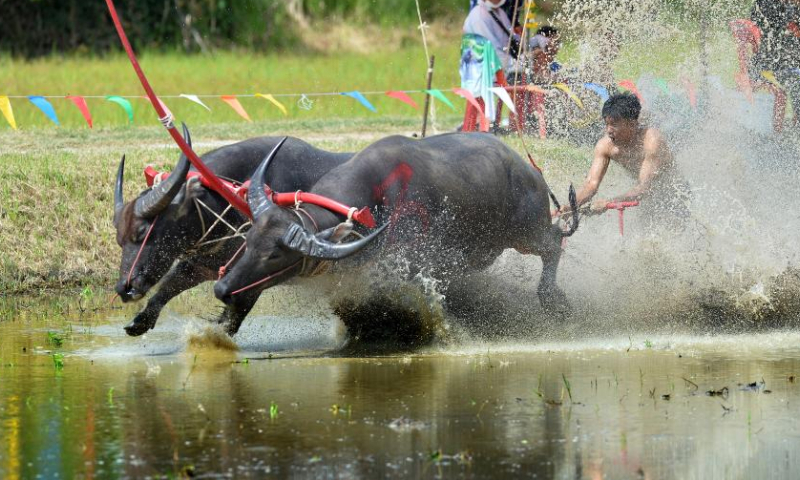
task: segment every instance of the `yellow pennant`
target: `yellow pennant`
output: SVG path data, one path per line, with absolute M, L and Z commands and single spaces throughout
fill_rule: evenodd
M 272 103 L 280 110 L 281 110 L 284 115 L 288 115 L 286 108 L 279 102 L 270 94 L 264 94 L 256 93 L 255 96 L 256 97 L 262 98 Z
M 554 83 L 552 86 L 562 91 L 567 94 L 572 101 L 582 109 L 584 108 L 583 104 L 581 100 L 566 84 L 562 83 Z
M 774 74 L 772 71 L 762 71 L 761 73 L 762 77 L 766 79 L 769 82 L 779 88 L 783 89 L 782 85 L 779 83 Z
M 0 110 L 3 114 L 5 118 L 12 128 L 16 131 L 17 127 L 10 101 L 7 96 L 0 96 Z

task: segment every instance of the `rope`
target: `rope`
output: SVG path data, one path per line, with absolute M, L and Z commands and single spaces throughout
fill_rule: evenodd
M 129 271 L 126 281 L 125 285 L 126 289 L 130 287 L 130 283 L 133 272 L 141 256 L 143 250 L 150 236 L 157 219 L 159 219 L 157 215 L 153 220 L 148 229 L 144 239 L 139 249 L 132 265 Z

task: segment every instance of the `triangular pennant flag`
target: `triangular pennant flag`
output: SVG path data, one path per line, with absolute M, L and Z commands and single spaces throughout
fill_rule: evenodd
M 769 82 L 777 87 L 782 89 L 783 88 L 781 84 L 780 84 L 772 71 L 761 71 L 761 76 L 767 80 Z
M 525 90 L 533 93 L 540 94 L 545 94 L 546 90 L 538 86 L 529 84 L 525 86 Z
M 93 121 L 86 102 L 83 96 L 69 96 L 69 95 L 65 97 L 74 103 L 81 113 L 90 128 L 93 128 Z
M 133 110 L 130 102 L 126 99 L 119 96 L 107 96 L 106 100 L 117 104 L 123 108 L 127 115 L 129 120 L 129 123 L 133 123 L 134 119 Z
M 668 96 L 670 95 L 670 91 L 667 83 L 665 79 L 661 78 L 654 78 L 654 83 L 662 90 L 664 94 Z
M 562 83 L 554 83 L 553 86 L 567 94 L 567 95 L 580 109 L 584 108 L 583 104 L 581 100 L 566 84 Z
M 378 112 L 375 108 L 360 92 L 356 91 L 352 91 L 350 92 L 342 92 L 341 95 L 349 96 L 357 100 L 366 108 L 373 112 Z
M 57 125 L 61 125 L 60 124 L 55 111 L 51 104 L 44 97 L 40 96 L 28 96 L 28 99 L 44 113 L 51 121 Z
M 696 109 L 698 105 L 696 93 L 696 88 L 694 84 L 688 79 L 684 79 L 682 83 L 686 89 L 690 104 L 692 108 Z
M 13 113 L 13 110 L 9 98 L 4 95 L 0 97 L 0 111 L 2 111 L 4 117 L 11 127 L 16 131 L 17 127 Z
M 180 97 L 185 98 L 201 106 L 210 112 L 212 110 L 203 102 L 201 101 L 197 95 L 187 94 L 180 94 Z
M 158 97 L 156 97 L 157 100 L 163 110 L 164 110 L 167 117 L 171 117 L 175 118 L 171 111 L 163 101 Z M 142 99 L 149 100 L 149 97 L 145 96 Z
M 584 88 L 592 91 L 599 95 L 603 101 L 608 100 L 609 96 L 608 90 L 603 86 L 596 83 L 583 83 Z
M 618 85 L 633 94 L 639 99 L 640 103 L 644 103 L 644 101 L 634 82 L 630 80 L 623 80 L 618 83 Z
M 386 91 L 386 95 L 401 101 L 417 109 L 420 107 L 418 105 L 409 95 L 402 91 Z
M 237 98 L 233 95 L 224 95 L 219 98 L 225 102 L 238 114 L 243 118 L 249 122 L 253 122 L 252 121 L 249 116 L 240 103 Z
M 256 93 L 255 96 L 261 98 L 265 99 L 275 105 L 284 115 L 288 115 L 287 110 L 283 104 L 276 100 L 272 94 L 264 94 Z
M 480 131 L 488 131 L 489 122 L 485 115 L 483 110 L 472 93 L 466 89 L 458 88 L 454 88 L 452 91 L 456 94 L 466 99 L 477 111 L 479 116 L 480 124 Z
M 514 104 L 511 98 L 505 88 L 501 87 L 494 87 L 489 89 L 491 91 L 500 98 L 500 99 L 509 109 L 512 113 L 516 114 L 516 109 Z
M 425 90 L 425 92 L 438 99 L 453 110 L 456 110 L 454 106 L 450 101 L 440 90 L 436 89 L 428 89 L 430 90 Z

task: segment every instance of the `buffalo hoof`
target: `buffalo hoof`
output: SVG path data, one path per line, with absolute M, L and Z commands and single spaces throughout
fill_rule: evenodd
M 540 302 L 545 312 L 549 315 L 553 315 L 561 317 L 567 316 L 571 313 L 572 309 L 565 293 L 557 287 L 553 288 L 540 288 L 538 292 Z
M 129 336 L 139 336 L 154 328 L 157 319 L 157 315 L 151 315 L 143 311 L 136 316 L 131 322 L 124 327 L 124 329 Z

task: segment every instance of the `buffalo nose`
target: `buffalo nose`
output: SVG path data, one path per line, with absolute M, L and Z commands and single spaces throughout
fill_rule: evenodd
M 214 287 L 214 293 L 217 298 L 224 303 L 228 304 L 231 302 L 232 298 L 231 294 L 230 294 L 226 284 L 224 281 L 218 281 Z

